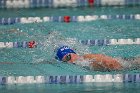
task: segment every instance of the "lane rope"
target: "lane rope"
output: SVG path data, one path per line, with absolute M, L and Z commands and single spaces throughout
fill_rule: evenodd
M 0 84 L 24 84 L 39 83 L 54 84 L 60 84 L 65 83 L 63 84 L 68 83 L 66 84 L 75 83 L 73 84 L 80 83 L 99 82 L 120 82 L 124 83 L 122 82 L 126 83 L 130 82 L 134 83 L 135 82 L 140 83 L 140 74 L 113 74 L 115 75 L 108 74 L 104 75 L 99 74 L 95 75 L 65 75 L 61 76 L 63 75 L 57 76 L 54 75 L 50 76 L 0 76 Z
M 92 6 L 90 7 L 97 6 L 128 6 L 132 5 L 130 6 L 134 5 L 132 6 L 140 5 L 140 0 L 0 0 L 0 8 L 30 8 L 45 7 L 57 8 L 60 7 L 79 7 Z
M 139 45 L 140 43 L 140 38 L 130 39 L 131 38 L 127 39 L 104 39 L 100 40 L 102 39 L 90 40 L 79 40 L 79 42 L 85 45 L 92 46 L 100 46 L 115 45 Z M 24 41 L 22 42 L 0 42 L 0 48 L 36 48 L 38 46 L 43 46 L 42 43 L 34 41 L 28 41 L 30 42 Z
M 50 16 L 40 17 L 23 17 L 19 18 L 19 17 L 14 18 L 8 17 L 10 18 L 0 18 L 0 25 L 9 25 L 17 23 L 23 23 L 21 24 L 31 23 L 35 23 L 50 22 L 63 22 L 67 23 L 72 22 L 86 22 L 100 20 L 113 20 L 117 19 L 124 20 L 140 20 L 140 14 L 132 14 L 128 15 L 122 14 L 123 15 L 118 14 L 116 15 L 94 15 L 78 16 L 52 16 L 48 17 Z

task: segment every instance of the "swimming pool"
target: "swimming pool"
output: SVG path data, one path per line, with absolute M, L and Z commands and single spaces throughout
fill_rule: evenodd
M 1 9 L 0 12 L 0 18 L 6 18 L 37 17 L 43 18 L 46 16 L 51 18 L 50 22 L 35 22 L 27 24 L 16 23 L 12 25 L 4 24 L 5 21 L 1 21 L 2 25 L 0 27 L 0 42 L 21 42 L 25 41 L 27 42 L 32 41 L 36 41 L 38 44 L 36 48 L 26 48 L 21 45 L 24 43 L 18 43 L 19 46 L 1 48 L 0 57 L 1 64 L 0 65 L 0 74 L 1 78 L 0 80 L 3 84 L 7 82 L 12 83 L 11 85 L 1 85 L 0 88 L 2 91 L 2 93 L 7 92 L 25 92 L 30 93 L 38 91 L 39 92 L 57 92 L 55 91 L 62 92 L 89 92 L 112 92 L 114 89 L 117 92 L 125 92 L 129 89 L 131 93 L 133 89 L 137 89 L 136 93 L 139 93 L 138 89 L 140 84 L 135 82 L 139 82 L 139 77 L 140 69 L 129 69 L 124 71 L 114 72 L 106 72 L 90 71 L 80 67 L 69 64 L 62 63 L 60 64 L 32 64 L 43 61 L 48 61 L 52 60 L 53 52 L 52 54 L 53 49 L 51 47 L 54 45 L 48 45 L 52 43 L 49 43 L 47 38 L 52 38 L 48 40 L 52 41 L 51 42 L 61 38 L 63 39 L 67 38 L 74 43 L 78 41 L 86 41 L 85 45 L 87 45 L 87 40 L 96 40 L 127 39 L 135 39 L 132 41 L 138 41 L 140 36 L 139 30 L 140 20 L 132 17 L 126 18 L 128 17 L 122 18 L 124 17 L 116 17 L 117 15 L 136 15 L 140 14 L 139 6 L 131 7 L 121 7 L 97 7 L 91 8 L 87 7 L 71 8 L 48 8 L 26 9 L 7 9 L 9 10 Z M 115 57 L 124 57 L 126 58 L 138 56 L 140 55 L 139 41 L 138 44 L 128 44 L 108 45 L 100 44 L 102 45 L 89 44 L 89 42 L 87 47 L 80 44 L 72 44 L 76 47 L 88 48 L 91 53 L 103 53 Z M 115 16 L 116 18 L 106 19 L 97 19 L 92 21 L 76 22 L 71 22 L 67 23 L 57 20 L 58 16 L 86 16 L 89 15 L 96 15 L 100 17 L 102 15 L 110 15 L 113 17 Z M 111 83 L 88 83 L 82 82 L 82 78 L 90 78 L 92 74 L 95 80 L 102 82 L 108 82 L 102 80 L 105 78 L 101 76 L 103 75 L 109 78 Z M 49 78 L 47 82 L 49 84 L 32 84 L 33 83 L 41 83 L 44 81 L 40 81 L 42 77 L 38 76 L 44 76 Z M 117 80 L 120 82 L 132 82 L 134 83 L 114 83 L 113 79 L 117 81 L 114 77 L 123 78 L 121 79 L 125 81 Z M 64 82 L 57 81 L 60 76 L 65 76 L 61 78 L 64 78 L 68 77 L 70 79 L 67 81 L 64 79 Z M 13 84 L 18 83 L 30 83 L 30 84 L 24 85 L 13 85 Z M 74 84 L 58 84 L 61 83 L 66 83 L 68 82 Z M 24 81 L 26 77 L 29 80 Z M 8 78 L 8 76 L 12 76 Z M 78 84 L 82 83 L 84 84 Z

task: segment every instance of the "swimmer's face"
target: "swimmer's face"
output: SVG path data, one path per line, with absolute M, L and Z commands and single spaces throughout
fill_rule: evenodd
M 73 53 L 69 53 L 63 57 L 62 61 L 66 62 L 70 62 L 73 63 L 76 59 L 77 61 L 78 55 L 74 53 Z

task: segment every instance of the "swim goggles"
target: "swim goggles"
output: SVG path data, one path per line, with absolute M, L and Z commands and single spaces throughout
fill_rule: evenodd
M 67 54 L 64 58 L 64 60 L 62 61 L 67 62 L 71 60 L 71 54 Z

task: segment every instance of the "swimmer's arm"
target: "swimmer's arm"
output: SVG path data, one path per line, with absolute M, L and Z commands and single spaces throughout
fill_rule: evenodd
M 119 63 L 117 59 L 116 61 L 116 59 L 109 56 L 108 56 L 101 54 L 87 54 L 83 56 L 85 59 L 96 59 L 94 60 L 96 61 L 91 64 L 93 67 L 94 68 L 100 69 L 103 68 L 111 70 L 118 70 L 122 69 L 122 67 L 120 63 Z
M 109 56 L 107 56 L 103 54 L 87 54 L 83 56 L 85 60 L 86 59 L 94 59 L 94 61 L 99 62 L 117 62 L 117 60 L 116 59 Z

